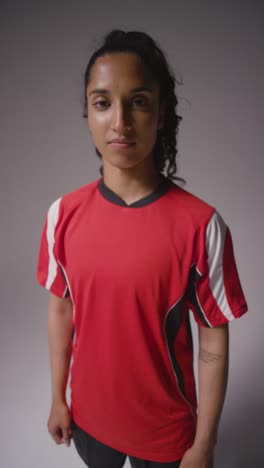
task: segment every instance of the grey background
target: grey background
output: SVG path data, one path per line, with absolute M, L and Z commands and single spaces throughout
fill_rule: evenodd
M 85 466 L 73 447 L 55 444 L 48 433 L 46 426 L 50 407 L 50 378 L 47 336 L 47 312 L 48 292 L 38 286 L 35 279 L 36 265 L 41 231 L 48 206 L 58 196 L 98 178 L 100 163 L 88 134 L 87 121 L 82 118 L 82 75 L 89 58 L 104 34 L 113 28 L 145 30 L 158 41 L 178 77 L 185 83 L 177 88 L 180 101 L 179 113 L 183 116 L 179 134 L 178 173 L 188 181 L 185 188 L 217 207 L 231 230 L 240 278 L 250 311 L 242 318 L 230 324 L 231 346 L 230 378 L 216 452 L 216 468 L 241 468 L 262 465 L 263 405 L 264 384 L 262 346 L 264 320 L 262 311 L 264 225 L 263 220 L 263 86 L 264 80 L 263 51 L 263 3 L 259 1 L 165 1 L 101 2 L 77 1 L 2 1 L 0 6 L 1 111 L 1 288 L 1 420 L 0 455 L 2 468 L 41 468 L 62 466 L 66 468 Z M 197 327 L 192 323 L 197 356 Z

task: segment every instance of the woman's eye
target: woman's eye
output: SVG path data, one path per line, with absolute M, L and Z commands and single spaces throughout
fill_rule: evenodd
M 147 101 L 144 97 L 138 96 L 133 99 L 133 102 L 136 103 L 136 106 L 142 107 L 146 105 L 147 105 Z M 96 108 L 101 109 L 106 109 L 108 106 L 108 102 L 105 100 L 101 100 L 99 101 L 98 101 L 93 104 Z
M 103 105 L 102 107 L 101 104 L 104 104 L 106 103 L 107 105 L 107 101 L 103 100 L 100 101 L 96 101 L 98 102 L 94 103 L 94 106 L 100 108 L 105 108 L 105 106 Z
M 137 97 L 133 100 L 138 104 L 140 105 L 138 106 L 141 106 L 147 104 L 146 100 L 142 97 Z

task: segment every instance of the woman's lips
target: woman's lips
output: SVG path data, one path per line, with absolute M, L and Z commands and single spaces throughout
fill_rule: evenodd
M 110 145 L 116 148 L 120 148 L 122 149 L 129 148 L 135 145 L 135 142 L 122 142 L 124 143 L 118 142 L 110 142 Z

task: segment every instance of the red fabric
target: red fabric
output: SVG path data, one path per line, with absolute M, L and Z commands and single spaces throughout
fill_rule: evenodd
M 184 298 L 190 279 L 190 271 L 194 264 L 203 276 L 197 280 L 194 290 L 212 327 L 228 321 L 221 311 L 210 289 L 206 245 L 206 229 L 215 210 L 211 205 L 172 183 L 168 191 L 152 203 L 139 207 L 120 206 L 106 199 L 98 189 L 99 179 L 63 196 L 57 206 L 58 217 L 50 216 L 55 238 L 53 253 L 57 266 L 55 278 L 51 286 L 47 288 L 47 273 L 50 261 L 47 239 L 47 222 L 43 228 L 37 270 L 37 281 L 58 296 L 65 297 L 65 288 L 69 288 L 74 306 L 73 324 L 75 331 L 73 343 L 73 364 L 71 370 L 71 406 L 74 419 L 77 424 L 100 441 L 130 455 L 159 462 L 167 462 L 180 459 L 193 442 L 196 426 L 196 398 L 194 377 L 192 365 L 193 353 L 188 323 L 188 309 L 192 310 L 199 325 L 205 326 L 197 312 L 196 307 Z M 223 287 L 235 317 L 239 317 L 248 310 L 240 284 L 231 247 L 230 232 L 227 231 L 223 260 L 224 278 Z M 184 393 L 180 390 L 181 380 Z

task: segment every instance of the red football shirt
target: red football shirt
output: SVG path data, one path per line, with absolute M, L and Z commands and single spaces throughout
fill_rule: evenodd
M 55 200 L 49 207 L 42 233 L 37 270 L 37 282 L 60 298 L 70 294 L 73 304 L 73 321 L 74 335 L 72 345 L 73 357 L 70 382 L 72 415 L 76 423 L 84 430 L 103 443 L 129 455 L 159 462 L 168 462 L 180 459 L 192 444 L 195 436 L 197 406 L 193 365 L 193 350 L 189 314 L 190 309 L 200 327 L 216 327 L 243 315 L 248 309 L 241 286 L 235 261 L 230 230 L 215 208 L 163 176 L 162 182 L 152 193 L 129 205 L 105 185 L 102 177 Z

